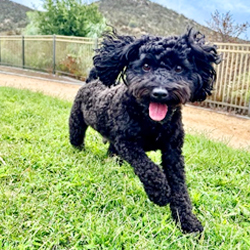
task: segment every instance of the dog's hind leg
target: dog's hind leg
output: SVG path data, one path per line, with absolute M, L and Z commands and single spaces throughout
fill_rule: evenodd
M 124 163 L 123 159 L 121 159 L 113 144 L 111 143 L 110 143 L 107 153 L 107 154 L 109 157 L 113 157 L 117 156 L 118 157 L 117 162 L 120 166 Z
M 107 154 L 109 154 L 107 155 L 111 157 L 118 156 L 118 154 L 113 144 L 110 143 Z
M 76 147 L 80 149 L 84 147 L 84 139 L 86 130 L 88 126 L 87 125 L 84 121 L 83 112 L 82 114 L 81 105 L 81 101 L 76 98 L 72 107 L 69 119 L 69 125 L 70 143 L 75 147 Z

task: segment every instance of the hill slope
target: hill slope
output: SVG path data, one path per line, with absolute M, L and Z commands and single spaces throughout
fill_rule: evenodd
M 20 4 L 13 2 L 9 0 L 0 0 L 0 33 L 7 32 L 18 33 L 18 30 L 25 27 L 28 23 L 28 20 L 26 16 L 26 12 L 28 11 L 32 11 L 33 10 L 29 8 Z
M 109 24 L 115 27 L 120 33 L 125 34 L 132 34 L 136 36 L 147 33 L 164 36 L 176 34 L 177 35 L 182 33 L 186 31 L 187 27 L 194 27 L 209 38 L 215 40 L 219 40 L 215 32 L 208 28 L 199 24 L 193 20 L 187 18 L 183 15 L 176 12 L 160 5 L 147 0 L 102 0 L 98 2 L 100 10 L 107 20 Z
M 152 2 L 149 0 L 100 0 L 97 2 L 100 11 L 104 16 L 109 24 L 116 28 L 120 34 L 127 34 L 137 36 L 148 33 L 149 34 L 164 36 L 173 35 L 178 35 L 186 31 L 187 27 L 193 27 L 207 36 L 208 40 L 215 42 L 221 42 L 220 37 L 217 33 L 206 27 L 201 25 L 193 20 L 187 18 L 183 15 L 160 5 Z M 28 24 L 28 20 L 26 16 L 26 11 L 32 11 L 32 9 L 20 4 L 7 0 L 0 0 L 0 33 L 15 34 L 20 34 L 20 29 L 23 28 Z M 238 42 L 247 42 L 242 40 L 238 39 Z

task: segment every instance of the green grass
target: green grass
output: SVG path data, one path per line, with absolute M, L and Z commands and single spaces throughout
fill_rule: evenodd
M 169 206 L 159 207 L 149 201 L 140 182 L 129 165 L 125 163 L 120 167 L 115 160 L 106 157 L 107 145 L 102 144 L 102 138 L 90 128 L 87 134 L 85 151 L 79 151 L 72 148 L 68 141 L 68 119 L 71 103 L 36 93 L 4 87 L 0 87 L 0 249 L 146 249 L 226 249 L 250 249 L 250 153 L 231 149 L 220 143 L 214 143 L 202 137 L 187 135 L 184 150 L 187 174 L 187 182 L 195 213 L 206 228 L 200 239 L 194 235 L 183 235 L 176 227 L 171 217 Z M 159 153 L 151 153 L 149 157 L 160 163 Z

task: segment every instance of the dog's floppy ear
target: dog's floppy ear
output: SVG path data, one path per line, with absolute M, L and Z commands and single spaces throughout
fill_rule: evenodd
M 136 52 L 136 48 L 138 47 L 138 43 L 134 43 L 136 40 L 136 38 L 131 36 L 120 36 L 114 31 L 108 32 L 103 35 L 104 39 L 102 43 L 102 47 L 96 51 L 98 53 L 93 57 L 94 65 L 97 76 L 104 85 L 109 86 L 115 84 L 117 78 L 127 65 L 132 56 L 135 56 Z
M 213 90 L 213 85 L 216 79 L 216 72 L 214 68 L 214 64 L 219 64 L 221 61 L 221 56 L 217 54 L 217 49 L 216 45 L 206 44 L 205 40 L 205 36 L 202 35 L 198 32 L 196 32 L 191 28 L 186 35 L 187 42 L 191 48 L 189 56 L 196 66 L 198 74 L 196 79 L 195 86 L 192 96 L 190 100 L 192 102 L 205 100 L 208 95 L 211 95 L 211 91 Z

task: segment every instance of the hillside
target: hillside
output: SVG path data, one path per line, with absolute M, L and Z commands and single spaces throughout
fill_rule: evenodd
M 26 12 L 28 11 L 32 11 L 33 10 L 29 8 L 20 4 L 13 2 L 9 0 L 0 0 L 0 33 L 5 33 L 14 34 L 19 33 L 21 28 L 23 28 L 28 24 L 28 20 L 26 16 Z
M 215 32 L 208 28 L 199 24 L 193 20 L 186 18 L 185 16 L 165 7 L 147 0 L 102 0 L 98 2 L 100 10 L 107 20 L 108 24 L 114 26 L 120 33 L 125 34 L 132 34 L 136 36 L 147 33 L 164 36 L 168 35 L 179 34 L 185 32 L 187 27 L 194 27 L 209 38 L 215 41 L 219 40 Z
M 220 42 L 220 37 L 217 33 L 206 27 L 201 25 L 193 20 L 187 18 L 183 15 L 160 5 L 147 0 L 100 0 L 96 2 L 99 6 L 99 9 L 106 19 L 108 24 L 116 28 L 120 34 L 128 34 L 136 36 L 139 36 L 143 34 L 149 34 L 165 36 L 172 35 L 178 35 L 186 31 L 187 27 L 194 27 L 202 33 L 211 41 L 216 42 Z M 22 28 L 23 28 L 28 24 L 28 20 L 26 16 L 26 11 L 32 11 L 32 9 L 8 0 L 0 0 L 0 34 L 20 34 Z M 247 42 L 242 40 L 238 39 L 239 42 Z

